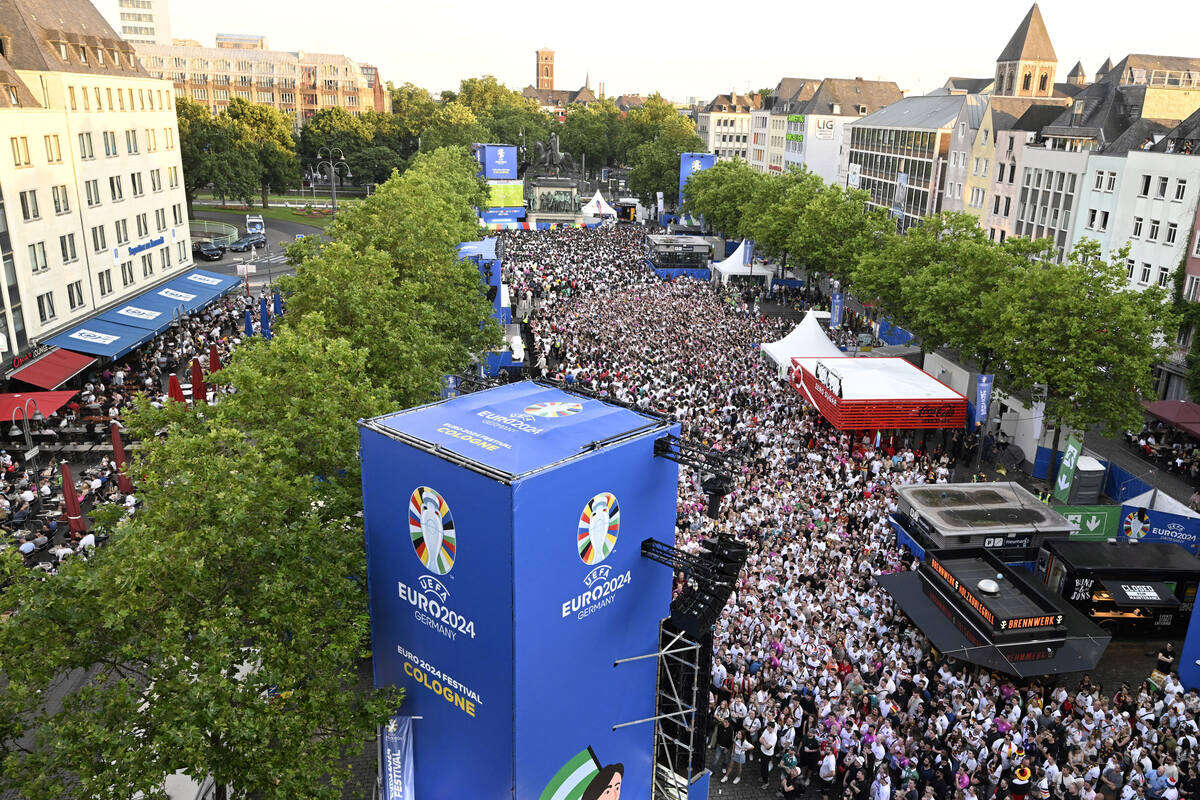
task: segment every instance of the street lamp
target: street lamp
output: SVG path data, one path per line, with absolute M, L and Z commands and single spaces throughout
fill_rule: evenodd
M 12 426 L 8 434 L 13 437 L 23 434 L 26 446 L 26 456 L 34 465 L 36 471 L 36 455 L 30 459 L 27 454 L 34 449 L 28 423 L 29 418 L 28 409 L 31 403 L 34 409 L 33 420 L 38 421 L 45 420 L 35 398 L 26 398 L 24 405 L 19 407 L 14 407 L 11 413 L 11 420 Z M 20 410 L 23 428 L 16 425 L 17 414 Z
M 344 169 L 343 177 L 352 178 L 352 173 L 341 149 L 337 147 L 329 148 L 319 148 L 317 153 L 318 161 L 313 172 L 314 176 L 322 172 L 326 174 L 330 182 L 331 192 L 332 216 L 336 216 L 336 182 L 339 167 Z

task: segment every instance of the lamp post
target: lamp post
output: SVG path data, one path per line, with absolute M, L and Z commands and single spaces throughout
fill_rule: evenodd
M 31 404 L 34 409 L 34 421 L 42 421 L 44 418 L 35 398 L 29 397 L 22 406 L 13 408 L 10 420 L 12 424 L 9 435 L 13 437 L 23 434 L 26 447 L 26 459 L 33 463 L 36 471 L 36 453 L 32 456 L 28 456 L 34 449 L 28 423 L 28 409 Z M 16 424 L 17 414 L 20 410 L 23 428 Z
M 351 171 L 344 157 L 343 151 L 337 147 L 329 147 L 327 148 L 319 148 L 317 153 L 318 161 L 315 166 L 314 175 L 324 172 L 330 181 L 331 193 L 332 216 L 336 216 L 336 182 L 339 167 L 344 169 L 343 177 L 348 178 L 352 177 Z

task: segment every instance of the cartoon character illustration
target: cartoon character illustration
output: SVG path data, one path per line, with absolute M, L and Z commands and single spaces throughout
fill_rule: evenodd
M 578 529 L 577 542 L 580 556 L 586 565 L 594 565 L 603 561 L 615 547 L 620 524 L 620 511 L 616 497 L 611 493 L 605 492 L 596 495 L 586 504 L 581 515 Z
M 440 494 L 430 487 L 420 486 L 411 494 L 409 508 L 409 519 L 410 533 L 416 555 L 428 570 L 438 575 L 445 575 L 450 571 L 454 563 L 456 552 L 456 537 L 453 518 L 448 506 Z
M 624 769 L 622 762 L 601 766 L 590 746 L 578 753 L 562 766 L 542 791 L 539 800 L 620 800 Z

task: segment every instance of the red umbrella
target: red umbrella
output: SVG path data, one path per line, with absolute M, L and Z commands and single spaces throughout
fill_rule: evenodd
M 169 381 L 168 394 L 171 399 L 181 403 L 186 403 L 186 399 L 184 395 L 180 384 L 176 375 L 172 373 L 169 377 Z
M 72 533 L 83 533 L 86 529 L 86 525 L 82 517 L 80 504 L 68 463 L 65 459 L 60 464 L 62 479 L 62 487 L 69 528 Z
M 216 345 L 214 344 L 210 344 L 209 351 L 209 370 L 210 376 L 221 370 L 221 364 Z
M 191 364 L 192 391 L 193 402 L 198 405 L 206 403 L 206 389 L 204 381 L 203 371 L 198 357 L 194 357 Z
M 126 458 L 120 431 L 120 425 L 115 421 L 110 424 L 110 430 L 114 456 L 114 460 L 118 473 L 117 477 L 119 490 L 124 494 L 129 494 L 133 492 L 133 486 L 125 471 L 126 463 Z

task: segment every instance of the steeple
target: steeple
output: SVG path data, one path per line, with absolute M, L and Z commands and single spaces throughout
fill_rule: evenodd
M 590 71 L 585 73 L 585 88 L 588 88 L 590 91 Z
M 1096 73 L 1095 81 L 1098 83 L 1114 68 L 1110 58 L 1106 58 L 1104 62 Z
M 1053 96 L 1057 58 L 1038 6 L 1034 3 L 997 59 L 994 93 L 998 96 L 1048 97 Z
M 1086 75 L 1081 63 L 1077 61 L 1076 65 L 1072 68 L 1067 77 L 1067 82 L 1072 85 L 1083 86 L 1087 84 Z

